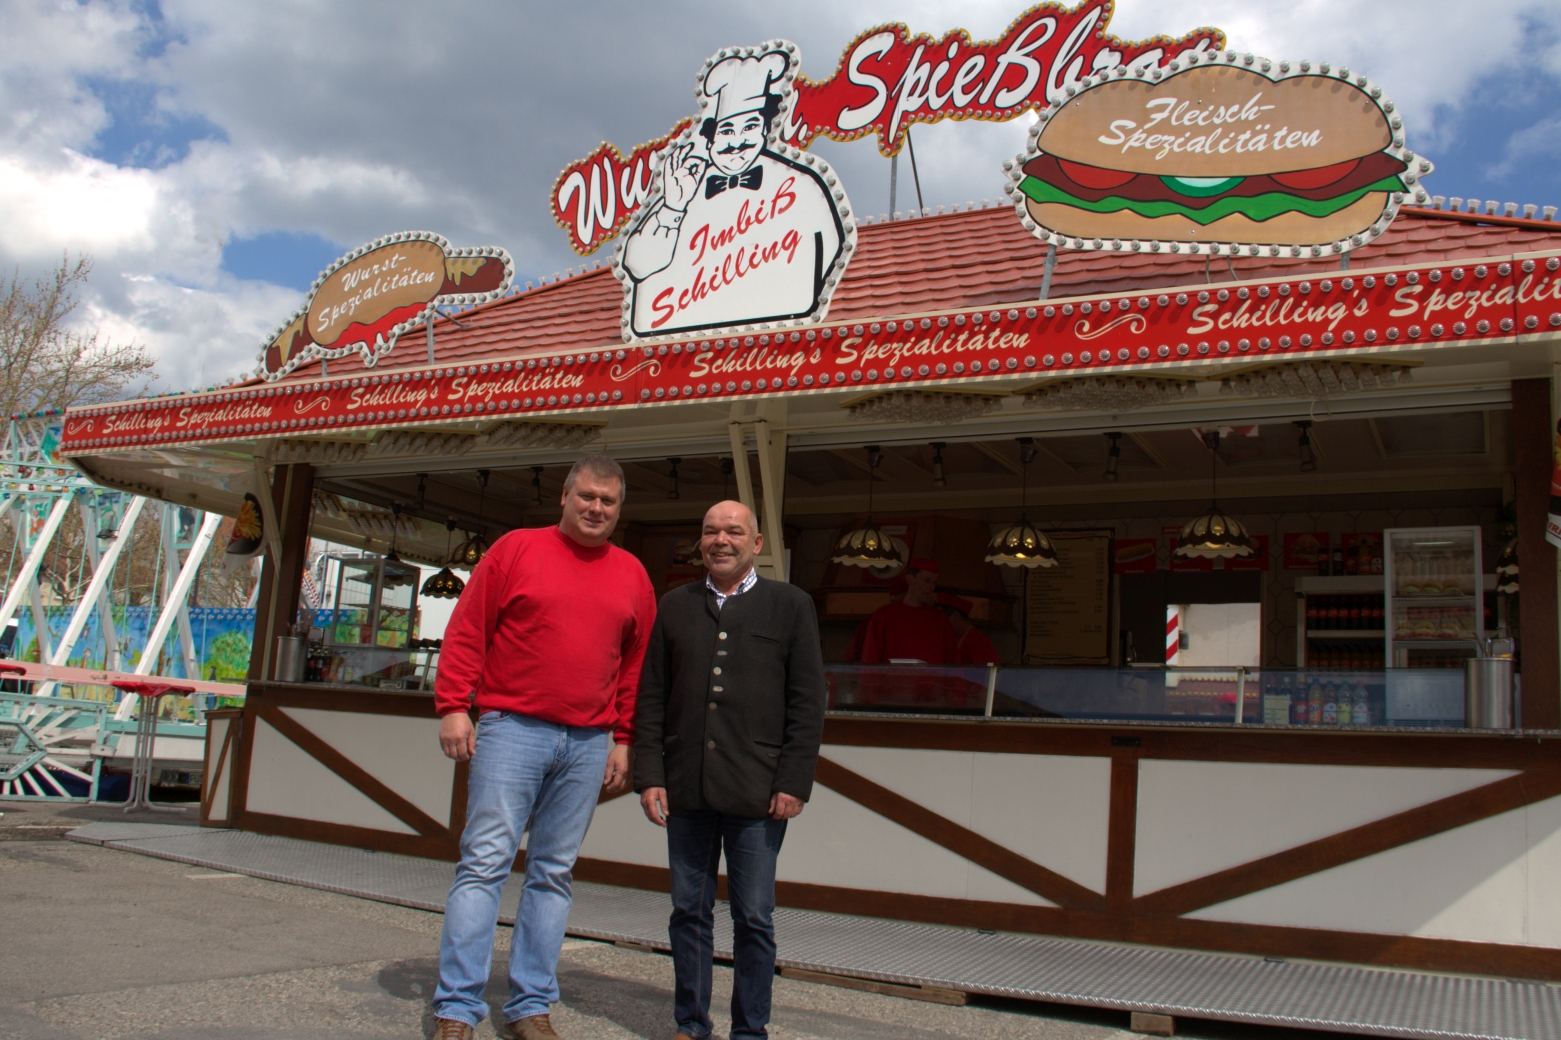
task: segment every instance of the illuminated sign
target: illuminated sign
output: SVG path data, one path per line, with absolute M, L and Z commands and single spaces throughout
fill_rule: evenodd
M 1039 115 L 1027 152 L 1005 166 L 1013 183 L 1006 188 L 1025 227 L 1043 240 L 1072 248 L 1122 251 L 1314 257 L 1341 253 L 1369 242 L 1387 229 L 1402 203 L 1430 201 L 1419 183 L 1433 165 L 1406 148 L 1402 117 L 1378 85 L 1346 68 L 1307 62 L 1279 62 L 1229 51 L 1185 54 L 1163 68 L 1119 67 L 1095 71 L 1064 99 Z
M 506 251 L 493 247 L 453 250 L 444 238 L 427 232 L 403 232 L 375 240 L 337 260 L 316 282 L 301 309 L 265 343 L 258 358 L 260 375 L 269 380 L 280 379 L 307 361 L 359 353 L 369 368 L 391 351 L 402 334 L 425 323 L 435 305 L 473 305 L 500 297 L 510 288 L 514 266 Z
M 795 44 L 778 39 L 756 47 L 721 50 L 706 63 L 695 94 L 701 111 L 697 128 L 692 122 L 662 151 L 656 186 L 613 259 L 613 271 L 625 287 L 622 326 L 625 342 L 653 336 L 716 333 L 731 329 L 816 322 L 826 315 L 829 299 L 855 247 L 855 230 L 845 192 L 828 163 L 778 141 L 778 120 L 792 98 L 799 56 Z
M 1008 120 L 1066 98 L 1068 90 L 1101 67 L 1155 68 L 1184 53 L 1216 51 L 1224 45 L 1223 32 L 1205 27 L 1175 40 L 1164 36 L 1141 42 L 1123 41 L 1107 33 L 1113 0 L 1090 0 L 1071 9 L 1051 2 L 1026 9 L 997 40 L 974 41 L 965 30 L 913 35 L 903 23 L 887 24 L 862 32 L 846 49 L 833 76 L 818 83 L 798 74 L 789 103 L 780 111 L 775 131 L 781 143 L 805 150 L 819 136 L 847 142 L 874 134 L 883 155 L 898 154 L 910 125 L 953 119 Z M 562 170 L 552 191 L 552 212 L 577 252 L 587 256 L 620 232 L 649 200 L 667 148 L 689 130 L 694 121 L 682 120 L 665 135 L 624 153 L 608 143 Z
M 491 359 L 480 365 L 436 366 L 72 409 L 65 418 L 62 454 L 281 437 L 343 438 L 361 444 L 374 429 L 426 427 L 430 422 L 470 423 L 475 431 L 533 419 L 586 418 L 619 409 L 827 392 L 1041 387 L 1083 375 L 1225 379 L 1271 366 L 1328 358 L 1391 367 L 1395 353 L 1452 345 L 1538 341 L 1561 330 L 1561 254 L 1537 255 L 1333 273 L 970 310 L 657 344 L 595 346 L 562 356 Z

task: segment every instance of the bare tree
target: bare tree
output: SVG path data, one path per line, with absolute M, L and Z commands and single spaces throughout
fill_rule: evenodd
M 67 254 L 49 274 L 31 281 L 14 272 L 9 282 L 0 282 L 0 417 L 138 395 L 153 375 L 154 361 L 143 346 L 103 342 L 97 332 L 80 332 L 67 327 L 68 320 L 80 304 L 79 293 L 92 271 L 92 259 L 83 255 L 72 261 Z

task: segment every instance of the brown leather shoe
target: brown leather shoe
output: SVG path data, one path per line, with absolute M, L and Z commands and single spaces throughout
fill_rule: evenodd
M 437 1018 L 433 1040 L 473 1040 L 474 1032 L 472 1025 L 457 1020 Z
M 560 1035 L 552 1026 L 549 1015 L 544 1014 L 531 1016 L 504 1023 L 499 1032 L 499 1036 L 505 1040 L 560 1040 Z

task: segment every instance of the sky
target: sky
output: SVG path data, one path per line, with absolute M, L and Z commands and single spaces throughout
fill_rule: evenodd
M 436 230 L 457 246 L 498 245 L 511 251 L 520 285 L 582 263 L 549 213 L 549 190 L 561 167 L 609 140 L 624 149 L 662 134 L 693 109 L 694 74 L 716 49 L 784 36 L 800 45 L 804 74 L 825 79 L 860 30 L 894 20 L 935 36 L 961 26 L 977 37 L 995 37 L 1029 5 L 1021 0 L 797 0 L 774 2 L 451 0 L 438 4 L 405 0 L 274 0 L 248 4 L 189 0 L 7 0 L 0 18 L 0 271 L 40 276 L 63 256 L 90 255 L 96 266 L 75 321 L 111 341 L 145 344 L 157 358 L 163 390 L 206 386 L 251 371 L 259 344 L 300 305 L 311 280 L 336 257 L 377 236 L 399 230 Z M 1236 50 L 1349 65 L 1381 83 L 1403 112 L 1409 146 L 1438 164 L 1425 186 L 1433 194 L 1561 206 L 1561 4 L 1551 0 L 1489 0 L 1476 6 L 1443 0 L 1119 0 L 1109 31 L 1128 39 L 1218 26 Z M 1005 124 L 945 123 L 915 129 L 922 198 L 928 207 L 1001 197 L 1001 162 L 1022 150 L 1029 118 Z M 888 210 L 889 162 L 866 140 L 813 146 L 837 167 L 858 213 Z M 900 207 L 905 208 L 908 165 L 902 161 Z

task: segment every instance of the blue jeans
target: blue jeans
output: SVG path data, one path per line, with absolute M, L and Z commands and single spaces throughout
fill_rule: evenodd
M 734 978 L 731 1009 L 731 1040 L 767 1037 L 776 954 L 773 921 L 777 859 L 786 830 L 786 820 L 736 818 L 711 811 L 672 811 L 667 826 L 673 909 L 668 929 L 675 969 L 674 1012 L 677 1029 L 695 1040 L 711 1035 L 712 1023 L 708 1013 L 712 990 L 713 940 L 713 913 L 720 856 L 724 847 L 727 868 L 729 905 L 733 926 Z
M 559 725 L 516 713 L 484 712 L 478 723 L 477 747 L 469 769 L 467 818 L 460 846 L 461 856 L 447 903 L 441 940 L 439 983 L 432 1002 L 437 1016 L 476 1025 L 489 1010 L 483 995 L 490 972 L 500 897 L 529 824 L 524 886 L 513 937 L 509 968 L 510 996 L 503 1009 L 506 1022 L 547 1013 L 559 997 L 556 969 L 571 904 L 571 872 L 601 790 L 612 735 L 607 730 Z

